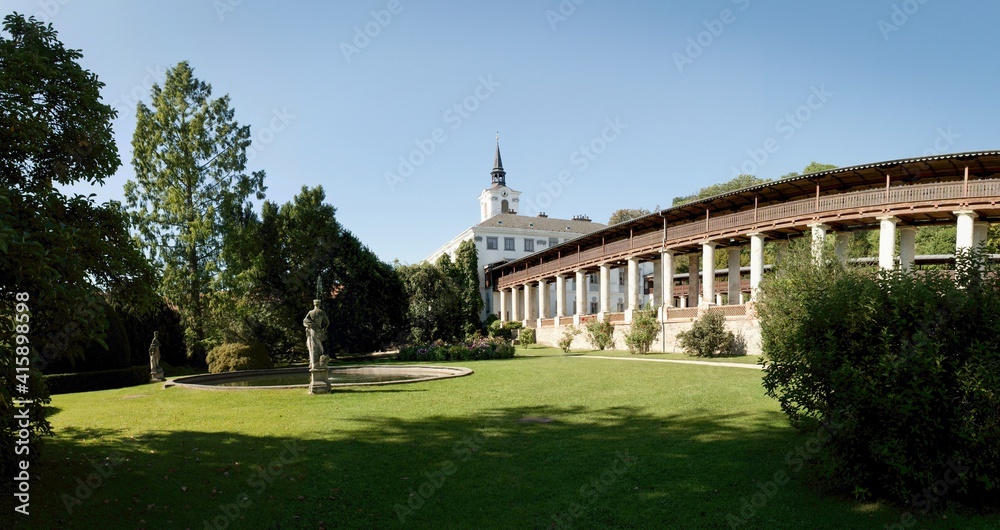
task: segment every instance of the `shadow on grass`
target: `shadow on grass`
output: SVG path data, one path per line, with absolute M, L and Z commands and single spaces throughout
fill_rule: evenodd
M 863 513 L 851 502 L 822 496 L 803 485 L 808 479 L 786 461 L 810 440 L 789 430 L 777 413 L 754 414 L 654 415 L 629 405 L 603 409 L 564 407 L 497 408 L 478 416 L 441 416 L 413 419 L 387 417 L 345 418 L 321 430 L 303 431 L 292 418 L 274 419 L 286 423 L 290 437 L 261 436 L 171 428 L 171 418 L 162 418 L 163 429 L 130 438 L 113 431 L 65 428 L 47 443 L 41 482 L 33 488 L 32 516 L 17 519 L 26 528 L 511 528 L 876 528 L 897 522 L 902 511 L 880 508 Z M 787 484 L 768 486 L 779 471 L 792 478 Z M 966 528 L 988 528 L 956 520 L 947 521 Z M 355 400 L 364 392 L 350 392 L 341 397 Z M 742 522 L 733 527 L 731 514 Z M 102 478 L 100 470 L 114 472 Z

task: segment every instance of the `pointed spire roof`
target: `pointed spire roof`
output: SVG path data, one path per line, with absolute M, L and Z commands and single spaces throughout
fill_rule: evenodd
M 506 172 L 503 170 L 501 155 L 499 145 L 499 135 L 497 132 L 495 158 L 494 167 L 491 173 L 492 182 L 494 186 L 506 186 L 505 179 Z

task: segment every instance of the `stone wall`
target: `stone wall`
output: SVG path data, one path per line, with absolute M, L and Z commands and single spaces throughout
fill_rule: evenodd
M 728 317 L 726 321 L 726 328 L 738 335 L 742 335 L 745 341 L 748 355 L 761 355 L 760 325 L 758 320 L 744 317 Z M 671 321 L 662 325 L 662 332 L 658 335 L 651 348 L 651 352 L 682 352 L 677 339 L 677 334 L 691 329 L 692 321 Z M 565 329 L 572 326 L 548 326 L 541 328 L 535 328 L 537 343 L 558 348 L 558 341 L 563 335 Z M 615 345 L 614 349 L 621 350 L 626 350 L 624 334 L 630 328 L 630 324 L 617 324 L 614 331 Z M 587 339 L 585 330 L 580 326 L 582 332 L 575 337 L 571 348 L 577 350 L 592 350 L 593 348 Z

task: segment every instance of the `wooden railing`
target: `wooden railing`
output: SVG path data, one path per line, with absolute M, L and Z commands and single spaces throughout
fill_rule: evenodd
M 540 276 L 570 271 L 581 265 L 592 265 L 600 262 L 603 257 L 633 251 L 637 252 L 682 243 L 702 234 L 722 231 L 749 230 L 756 226 L 777 221 L 818 217 L 823 213 L 832 212 L 869 209 L 897 204 L 929 203 L 967 198 L 1000 197 L 1000 178 L 974 181 L 908 185 L 822 196 L 818 198 L 810 198 L 708 218 L 666 228 L 666 238 L 662 229 L 615 241 L 577 253 L 570 254 L 541 265 L 536 265 L 502 276 L 499 281 L 499 288 L 506 288 Z

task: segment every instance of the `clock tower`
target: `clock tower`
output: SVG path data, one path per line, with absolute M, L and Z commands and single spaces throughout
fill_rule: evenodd
M 491 186 L 483 191 L 479 198 L 481 209 L 481 222 L 501 213 L 512 213 L 516 214 L 519 209 L 519 197 L 521 192 L 513 190 L 506 185 L 505 177 L 506 173 L 503 168 L 499 146 L 498 136 L 497 142 L 494 167 L 491 173 Z

